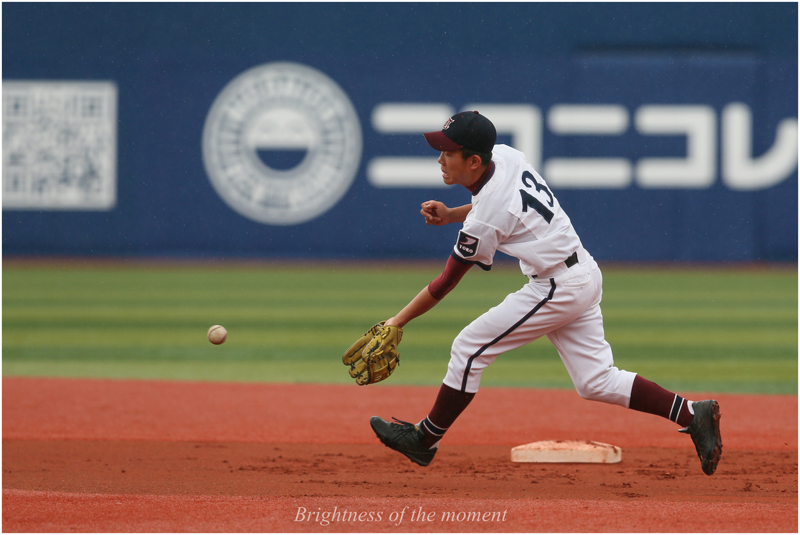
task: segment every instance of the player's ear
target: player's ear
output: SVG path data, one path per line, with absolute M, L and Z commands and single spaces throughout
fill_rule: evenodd
M 473 154 L 467 160 L 468 167 L 472 170 L 476 170 L 481 167 L 482 167 L 482 161 L 480 157 L 480 156 Z

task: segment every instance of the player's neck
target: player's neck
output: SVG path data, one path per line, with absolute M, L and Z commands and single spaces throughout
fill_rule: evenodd
M 482 171 L 479 177 L 470 186 L 466 186 L 469 191 L 474 195 L 478 193 L 485 183 L 492 177 L 495 167 L 494 163 L 490 162 Z

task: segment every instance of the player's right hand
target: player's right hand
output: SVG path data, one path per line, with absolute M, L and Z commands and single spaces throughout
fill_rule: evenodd
M 431 200 L 422 203 L 420 212 L 423 216 L 427 225 L 445 225 L 450 223 L 449 216 L 449 208 L 439 201 Z

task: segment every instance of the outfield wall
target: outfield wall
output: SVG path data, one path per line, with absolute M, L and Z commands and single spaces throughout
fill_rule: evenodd
M 295 258 L 443 258 L 455 242 L 456 229 L 426 227 L 418 213 L 420 202 L 433 198 L 455 205 L 470 201 L 466 190 L 441 187 L 436 155 L 419 134 L 440 128 L 451 112 L 476 108 L 495 121 L 502 141 L 525 152 L 559 197 L 587 247 L 598 259 L 644 261 L 796 261 L 798 244 L 797 3 L 618 4 L 449 4 L 290 3 L 204 4 L 3 3 L 3 255 L 146 255 Z

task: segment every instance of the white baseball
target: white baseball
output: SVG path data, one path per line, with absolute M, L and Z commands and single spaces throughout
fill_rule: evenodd
M 227 330 L 223 326 L 219 325 L 213 325 L 208 331 L 208 338 L 211 343 L 217 345 L 221 344 L 225 342 L 227 337 Z

